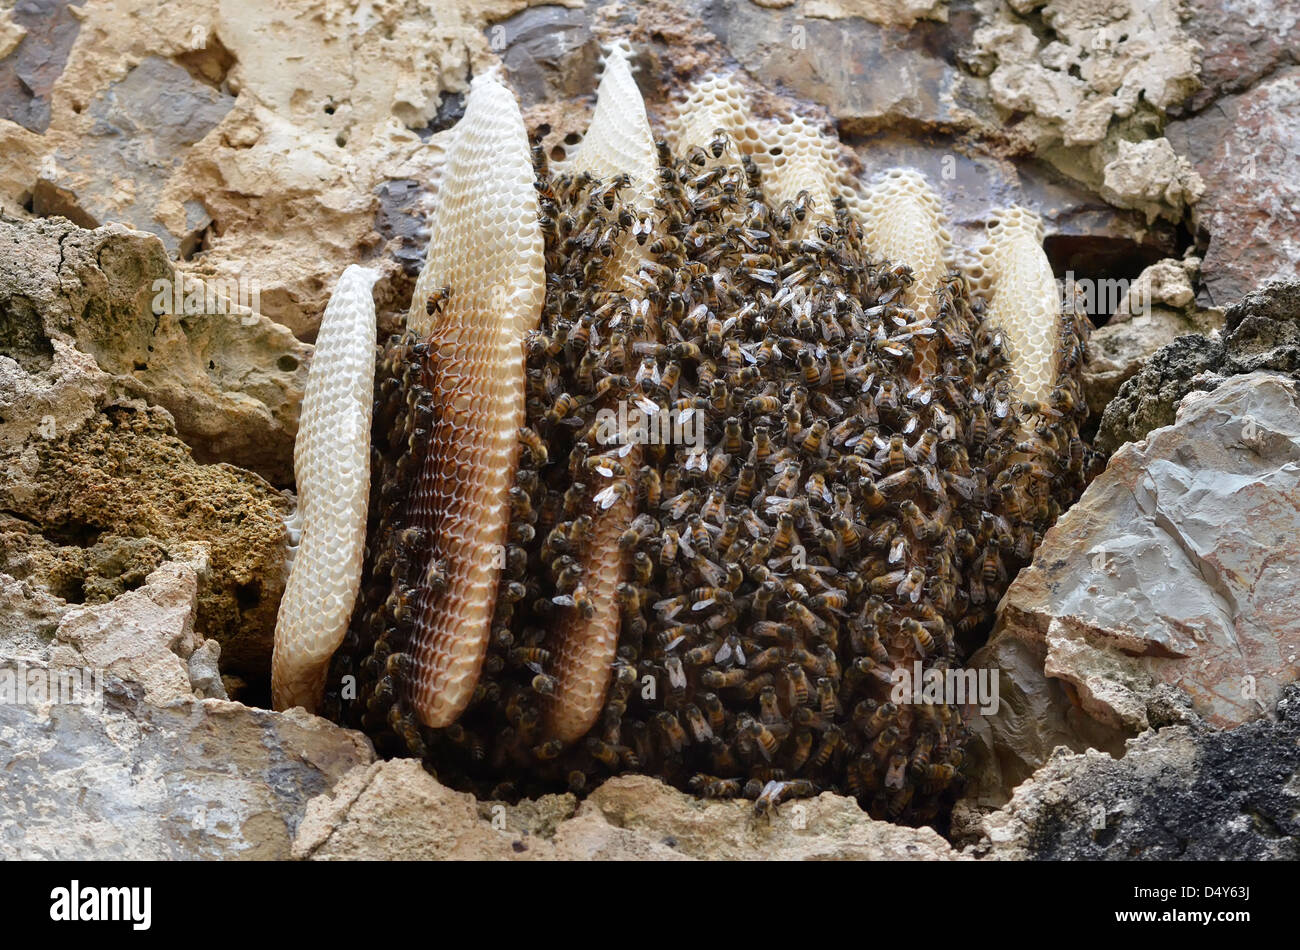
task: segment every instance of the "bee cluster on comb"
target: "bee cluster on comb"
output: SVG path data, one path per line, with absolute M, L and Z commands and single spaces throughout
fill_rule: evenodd
M 444 783 L 495 799 L 590 788 L 612 774 L 640 771 L 707 797 L 748 797 L 764 812 L 788 799 L 831 790 L 854 796 L 875 817 L 920 824 L 935 819 L 959 786 L 966 727 L 961 710 L 947 702 L 898 700 L 896 671 L 958 669 L 967 635 L 989 620 L 1007 582 L 1057 516 L 1082 490 L 1096 461 L 1077 432 L 1087 412 L 1078 386 L 1088 324 L 1068 311 L 1055 321 L 1055 377 L 1045 398 L 1022 402 L 1008 343 L 961 272 L 941 279 L 925 312 L 908 306 L 912 272 L 902 264 L 870 258 L 859 222 L 840 198 L 824 209 L 806 191 L 780 203 L 769 199 L 758 165 L 720 129 L 707 144 L 676 153 L 659 141 L 657 199 L 648 213 L 628 177 L 549 170 L 540 146 L 532 149 L 547 268 L 541 325 L 526 336 L 526 409 L 499 573 L 490 637 L 471 699 L 452 724 L 430 729 L 411 706 L 412 640 L 422 598 L 437 597 L 442 582 L 431 527 L 411 499 L 438 413 L 429 341 L 412 332 L 389 341 L 377 365 L 366 560 L 352 622 L 331 669 L 322 712 L 371 734 L 380 753 L 419 756 Z M 458 290 L 453 285 L 428 298 L 430 314 Z

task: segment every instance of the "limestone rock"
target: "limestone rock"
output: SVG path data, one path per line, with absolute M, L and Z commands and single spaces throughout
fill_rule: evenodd
M 1188 161 L 1175 153 L 1168 139 L 1162 137 L 1135 143 L 1124 141 L 1118 142 L 1118 156 L 1103 168 L 1102 195 L 1117 206 L 1143 210 L 1149 223 L 1162 215 L 1176 221 L 1180 219 L 1187 207 L 1197 202 L 1205 191 L 1205 184 Z
M 14 635 L 30 643 L 48 640 L 69 606 L 103 604 L 142 585 L 165 562 L 190 556 L 194 542 L 208 544 L 211 568 L 198 579 L 198 625 L 204 634 L 222 642 L 231 671 L 264 679 L 283 576 L 286 499 L 258 476 L 227 465 L 199 465 L 178 437 L 170 414 L 122 391 L 132 381 L 107 374 L 58 329 L 47 334 L 30 297 L 17 293 L 0 300 L 0 347 L 19 358 L 0 355 L 0 492 L 6 499 L 0 521 L 0 569 L 7 577 L 3 596 L 20 608 L 10 617 Z
M 471 795 L 446 790 L 413 760 L 393 760 L 353 771 L 331 793 L 310 803 L 294 844 L 294 856 L 316 859 L 385 859 L 606 860 L 659 859 L 787 860 L 796 859 L 954 859 L 957 855 L 933 829 L 911 829 L 872 820 L 850 799 L 827 793 L 813 800 L 784 804 L 771 820 L 754 820 L 750 801 L 701 801 L 645 776 L 623 776 L 604 783 L 576 808 L 572 795 L 554 795 L 514 806 L 476 801 Z
M 770 819 L 755 818 L 751 801 L 704 801 L 682 793 L 646 776 L 625 776 L 602 784 L 582 803 L 573 819 L 558 826 L 555 837 L 557 857 L 579 859 L 660 856 L 664 850 L 698 859 L 739 860 L 895 860 L 950 859 L 958 857 L 937 833 L 928 828 L 912 829 L 870 819 L 853 800 L 826 792 L 811 800 L 784 803 Z
M 910 28 L 919 19 L 945 20 L 947 16 L 947 0 L 812 0 L 806 5 L 805 16 L 830 19 L 860 18 L 873 23 Z
M 0 855 L 7 859 L 51 859 L 68 860 L 283 859 L 290 856 L 290 845 L 308 801 L 329 789 L 350 769 L 370 763 L 374 753 L 364 737 L 298 711 L 280 714 L 213 699 L 176 701 L 160 708 L 144 700 L 142 690 L 108 676 L 101 704 L 0 704 Z
M 266 318 L 254 315 L 200 282 L 179 278 L 156 238 L 114 225 L 87 232 L 67 222 L 45 221 L 23 223 L 0 220 L 0 351 L 22 362 L 47 359 L 54 339 L 65 339 L 96 358 L 100 368 L 116 378 L 116 391 L 143 396 L 167 409 L 201 461 L 228 461 L 251 468 L 284 485 L 292 479 L 292 443 L 311 349 Z
M 318 859 L 436 860 L 441 859 L 480 860 L 509 858 L 517 854 L 512 844 L 517 839 L 522 846 L 518 853 L 528 855 L 530 848 L 508 831 L 499 832 L 479 816 L 478 803 L 472 795 L 455 792 L 438 783 L 416 760 L 398 759 L 354 770 L 328 795 L 310 802 L 292 849 L 295 857 Z
M 1127 380 L 1140 371 L 1152 355 L 1178 337 L 1193 333 L 1210 334 L 1222 328 L 1223 313 L 1216 309 L 1201 310 L 1196 307 L 1193 286 L 1199 272 L 1199 258 L 1191 257 L 1181 260 L 1165 259 L 1147 267 L 1120 297 L 1108 321 L 1091 334 L 1084 371 L 1084 387 L 1091 414 L 1098 419 Z
M 55 633 L 56 639 L 79 652 L 81 664 L 144 686 L 146 702 L 160 705 L 172 700 L 190 698 L 192 691 L 187 662 L 203 641 L 194 631 L 199 573 L 207 570 L 206 557 L 195 561 L 173 561 L 162 564 L 146 578 L 142 587 L 124 593 L 106 604 L 75 607 L 64 615 Z
M 1292 501 L 1300 487 L 1300 387 L 1289 378 L 1263 373 L 1229 378 L 1212 393 L 1193 393 L 1182 402 L 1174 425 L 1151 431 L 1145 441 L 1125 445 L 1080 499 L 1047 534 L 1031 565 L 1016 578 L 1001 604 L 998 624 L 989 643 L 970 659 L 973 667 L 990 666 L 1002 672 L 1002 707 L 981 725 L 985 744 L 974 756 L 989 765 L 973 794 L 994 797 L 1016 785 L 1053 745 L 1108 748 L 1152 725 L 1151 705 L 1163 687 L 1175 687 L 1189 697 L 1193 711 L 1212 727 L 1227 728 L 1250 721 L 1274 705 L 1283 687 L 1300 677 L 1300 624 L 1290 606 L 1300 599 L 1300 586 L 1291 572 L 1300 517 Z
M 47 655 L 59 621 L 69 607 L 62 598 L 48 592 L 42 585 L 18 579 L 7 573 L 0 573 L 0 643 L 4 644 L 4 655 L 42 657 Z
M 1159 118 L 1196 88 L 1196 44 L 1182 28 L 1177 2 L 1094 4 L 1062 0 L 1050 0 L 1037 12 L 1046 35 L 1036 34 L 1030 24 L 996 1 L 980 4 L 985 20 L 975 34 L 972 58 L 989 70 L 990 90 L 999 109 L 1028 113 L 1016 127 L 1041 155 L 1061 143 L 1070 146 L 1089 146 L 1103 144 L 1114 120 L 1124 121 L 1141 109 L 1152 109 Z
M 188 151 L 216 127 L 233 105 L 234 97 L 194 77 L 182 66 L 157 56 L 147 56 L 121 79 L 109 84 L 85 110 L 93 120 L 87 135 L 52 152 L 44 163 L 33 197 L 36 214 L 60 214 L 89 226 L 115 221 L 158 235 L 170 257 L 193 253 L 211 220 L 201 202 L 192 199 L 174 207 L 164 199 L 163 188 Z
M 191 687 L 195 695 L 201 698 L 229 699 L 220 671 L 219 663 L 220 653 L 220 645 L 218 641 L 208 639 L 188 657 L 187 670 Z

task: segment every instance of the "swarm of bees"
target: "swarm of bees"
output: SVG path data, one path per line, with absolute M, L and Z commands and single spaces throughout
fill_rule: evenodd
M 764 813 L 788 799 L 831 790 L 854 796 L 875 817 L 910 823 L 934 821 L 959 787 L 967 728 L 961 708 L 897 695 L 895 670 L 954 669 L 1045 530 L 1085 486 L 1095 460 L 1077 434 L 1086 413 L 1078 382 L 1087 324 L 1069 312 L 1061 316 L 1058 383 L 1046 403 L 1017 401 L 1003 339 L 959 272 L 941 282 L 932 319 L 905 307 L 909 268 L 867 256 L 858 223 L 841 202 L 822 210 L 806 192 L 777 205 L 768 200 L 758 167 L 719 130 L 710 144 L 679 155 L 658 142 L 660 196 L 649 216 L 629 199 L 629 179 L 551 172 L 540 147 L 533 148 L 548 270 L 542 325 L 527 338 L 527 407 L 489 651 L 471 703 L 456 724 L 436 731 L 421 726 L 403 699 L 415 593 L 440 583 L 440 565 L 426 563 L 430 540 L 407 503 L 433 416 L 425 343 L 409 334 L 389 340 L 379 362 L 374 414 L 367 560 L 351 627 L 331 671 L 324 712 L 371 735 L 382 754 L 419 756 L 442 781 L 485 797 L 508 799 L 565 789 L 581 792 L 620 772 L 644 772 L 705 797 L 747 797 Z M 621 621 L 602 712 L 585 736 L 568 744 L 547 734 L 546 710 L 556 691 L 554 630 L 592 615 L 596 586 L 614 589 Z M 607 419 L 620 409 L 648 420 L 667 415 L 694 439 L 636 441 L 607 437 Z M 591 550 L 614 512 L 619 516 L 616 557 L 592 560 Z M 641 250 L 635 273 L 621 277 L 611 263 L 630 240 Z M 428 301 L 431 314 L 455 288 L 443 288 Z M 938 374 L 917 372 L 923 350 Z

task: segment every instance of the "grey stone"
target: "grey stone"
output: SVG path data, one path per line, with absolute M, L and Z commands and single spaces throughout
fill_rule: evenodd
M 43 175 L 43 181 L 58 188 L 61 204 L 69 204 L 69 193 L 80 215 L 97 225 L 115 221 L 157 234 L 173 259 L 181 253 L 182 245 L 191 250 L 211 220 L 198 202 L 187 205 L 184 231 L 176 234 L 156 217 L 165 186 L 189 149 L 216 127 L 233 106 L 235 98 L 195 78 L 181 66 L 156 56 L 149 56 L 89 104 L 87 111 L 94 121 L 74 152 L 55 151 L 55 180 Z M 33 196 L 37 214 L 67 213 L 67 208 L 54 204 L 53 189 L 47 188 Z M 122 183 L 130 183 L 130 195 L 121 193 Z
M 219 668 L 220 644 L 217 640 L 208 639 L 190 655 L 188 662 L 188 673 L 192 689 L 200 698 L 229 699 Z
M 973 797 L 995 802 L 1040 763 L 1054 745 L 1117 751 L 1117 742 L 1178 715 L 1169 703 L 1169 687 L 1186 694 L 1192 710 L 1210 726 L 1229 729 L 1258 717 L 1275 703 L 1283 687 L 1300 677 L 1300 623 L 1293 606 L 1300 601 L 1300 584 L 1290 567 L 1298 558 L 1300 474 L 1300 389 L 1290 377 L 1261 372 L 1230 377 L 1212 392 L 1192 392 L 1182 402 L 1173 425 L 1149 432 L 1145 441 L 1126 444 L 1045 537 L 1031 565 L 1019 574 L 1003 599 L 993 638 L 970 659 L 971 666 L 998 670 L 1003 702 L 982 724 L 973 759 L 1000 769 L 976 767 Z
M 375 217 L 375 228 L 388 243 L 388 250 L 401 264 L 404 272 L 411 277 L 417 276 L 424 262 L 424 252 L 428 239 L 427 226 L 420 207 L 426 190 L 414 179 L 389 179 L 379 184 L 374 191 L 380 202 Z
M 373 752 L 364 737 L 298 711 L 280 714 L 213 699 L 177 701 L 161 708 L 144 702 L 140 688 L 107 676 L 101 704 L 0 704 L 0 854 L 6 859 L 282 859 L 290 856 L 290 844 L 310 800 L 331 788 L 349 769 L 372 762 Z
M 489 45 L 500 53 L 511 85 L 524 108 L 541 103 L 588 93 L 594 90 L 599 51 L 588 26 L 588 17 L 584 10 L 548 5 L 532 7 L 487 28 Z
M 0 119 L 8 119 L 34 132 L 45 133 L 50 122 L 50 94 L 65 65 L 79 31 L 81 20 L 69 8 L 82 6 L 84 0 L 18 0 L 12 6 L 12 21 L 27 31 L 15 49 L 0 61 Z

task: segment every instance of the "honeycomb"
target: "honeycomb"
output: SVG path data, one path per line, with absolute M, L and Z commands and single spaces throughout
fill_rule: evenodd
M 1011 370 L 1017 397 L 1026 402 L 1046 403 L 1058 378 L 1059 338 L 1054 328 L 1060 309 L 1060 295 L 1048 260 L 1042 249 L 1043 229 L 1040 217 L 1027 209 L 1013 205 L 997 214 L 986 225 L 988 241 L 977 249 L 980 279 L 979 286 L 988 301 L 988 321 L 1001 328 L 1012 356 Z
M 544 294 L 543 244 L 526 131 L 515 98 L 494 74 L 477 76 L 467 97 L 465 113 L 447 157 L 446 179 L 457 185 L 444 190 L 432 223 L 427 261 L 418 279 L 407 328 L 427 344 L 426 378 L 434 409 L 427 435 L 430 447 L 412 493 L 412 525 L 428 537 L 430 570 L 438 573 L 437 584 L 421 584 L 412 597 L 415 625 L 409 654 L 414 668 L 411 703 L 421 722 L 430 727 L 450 725 L 470 700 L 485 655 L 500 569 L 497 559 L 508 525 L 510 479 L 518 449 L 516 431 L 523 421 L 523 334 L 536 325 Z
M 300 705 L 314 712 L 321 697 L 330 659 L 344 637 L 353 608 L 361 574 L 370 478 L 370 434 L 375 368 L 375 309 L 371 291 L 378 274 L 354 264 L 344 271 L 323 315 L 305 390 L 294 454 L 298 504 L 290 530 L 298 542 L 290 551 L 290 570 L 277 619 L 272 669 L 273 702 L 278 709 Z
M 867 191 L 858 209 L 867 246 L 872 253 L 884 259 L 907 264 L 911 270 L 911 280 L 903 294 L 905 305 L 924 321 L 937 318 L 936 295 L 951 258 L 951 239 L 942 222 L 942 208 L 938 197 L 923 176 L 911 169 L 891 169 L 879 177 Z M 935 348 L 927 345 L 918 351 L 914 377 L 918 379 L 935 375 L 939 369 Z
M 606 509 L 590 504 L 589 516 L 595 521 L 582 569 L 589 582 L 584 586 L 589 608 L 566 615 L 553 642 L 555 691 L 543 699 L 545 735 L 567 746 L 585 735 L 602 711 L 618 639 L 621 616 L 615 594 L 627 570 L 617 541 L 630 518 L 633 505 L 630 476 L 625 475 L 610 486 L 618 499 Z M 615 45 L 607 55 L 591 124 L 567 172 L 577 175 L 588 173 L 602 180 L 628 175 L 627 206 L 638 221 L 649 219 L 658 193 L 655 146 L 645 108 L 630 68 L 627 48 Z M 645 254 L 630 231 L 623 234 L 604 273 L 618 287 L 638 268 Z M 630 470 L 640 464 L 640 448 L 634 448 L 622 461 Z

